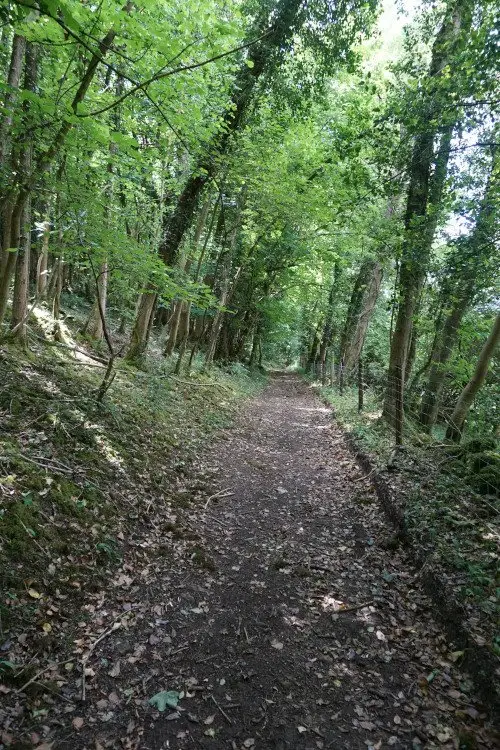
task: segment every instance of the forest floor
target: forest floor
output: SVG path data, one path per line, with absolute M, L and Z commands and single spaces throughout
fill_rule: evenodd
M 21 685 L 3 688 L 5 702 L 3 743 L 6 747 L 63 750 L 118 748 L 149 750 L 204 748 L 239 750 L 405 749 L 432 748 L 457 749 L 490 748 L 496 745 L 468 678 L 459 670 L 460 652 L 455 652 L 433 617 L 431 604 L 421 591 L 419 576 L 400 547 L 394 547 L 391 528 L 386 524 L 368 476 L 364 477 L 331 414 L 305 382 L 295 375 L 272 376 L 268 386 L 244 406 L 232 426 L 221 428 L 185 474 L 183 492 L 193 500 L 178 507 L 168 521 L 157 513 L 160 502 L 152 493 L 149 504 L 150 522 L 132 527 L 130 544 L 141 556 L 126 555 L 103 587 L 82 591 L 74 637 L 67 653 L 43 651 L 47 664 Z

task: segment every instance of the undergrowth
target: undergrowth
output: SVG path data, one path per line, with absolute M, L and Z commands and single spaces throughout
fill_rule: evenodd
M 191 375 L 177 378 L 171 374 L 173 364 L 158 356 L 150 357 L 144 369 L 135 369 L 119 360 L 116 379 L 100 405 L 95 396 L 104 371 L 96 361 L 62 347 L 48 346 L 36 339 L 28 353 L 4 346 L 0 354 L 0 376 L 4 385 L 0 397 L 1 438 L 0 445 L 0 634 L 5 634 L 15 622 L 30 621 L 46 647 L 51 634 L 50 616 L 42 615 L 38 606 L 41 593 L 54 595 L 63 601 L 81 598 L 84 589 L 97 590 L 119 564 L 138 551 L 131 548 L 131 538 L 142 526 L 147 537 L 147 528 L 162 514 L 171 514 L 194 499 L 185 485 L 185 477 L 203 442 L 209 441 L 214 431 L 229 424 L 240 402 L 263 386 L 264 377 L 241 366 L 222 369 L 215 367 L 204 373 L 196 360 Z
M 500 636 L 497 631 L 500 611 L 500 593 L 498 573 L 498 516 L 500 508 L 498 494 L 490 494 L 495 489 L 490 483 L 487 487 L 488 494 L 479 491 L 485 487 L 478 480 L 475 470 L 487 467 L 491 476 L 491 465 L 487 463 L 488 455 L 494 448 L 490 444 L 486 459 L 480 457 L 478 441 L 466 441 L 458 448 L 439 442 L 420 432 L 414 423 L 407 422 L 403 449 L 395 453 L 393 431 L 381 418 L 381 401 L 370 389 L 366 392 L 363 412 L 358 411 L 357 389 L 346 387 L 342 395 L 332 388 L 321 388 L 322 397 L 333 406 L 335 416 L 363 452 L 368 454 L 402 503 L 406 526 L 411 536 L 426 552 L 429 560 L 440 565 L 459 596 L 473 625 L 484 627 L 486 643 L 490 643 L 494 652 L 500 656 Z M 478 461 L 487 462 L 479 466 Z

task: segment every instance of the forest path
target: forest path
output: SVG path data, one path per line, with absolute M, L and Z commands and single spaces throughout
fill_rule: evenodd
M 124 747 L 148 750 L 202 748 L 273 750 L 318 750 L 329 748 L 458 748 L 471 731 L 482 748 L 481 729 L 471 728 L 478 716 L 446 642 L 419 587 L 418 577 L 401 552 L 386 549 L 390 535 L 373 491 L 346 446 L 342 432 L 309 386 L 294 375 L 274 376 L 265 390 L 244 408 L 235 426 L 222 432 L 203 459 L 204 471 L 213 472 L 222 493 L 187 511 L 198 539 L 189 563 L 161 563 L 140 589 L 143 618 L 131 630 L 123 629 L 106 637 L 92 655 L 121 666 L 119 676 L 104 677 L 88 697 L 84 728 L 77 737 L 65 735 L 54 747 Z M 146 699 L 161 690 L 185 691 L 177 709 L 144 708 Z M 334 613 L 341 606 L 354 609 Z

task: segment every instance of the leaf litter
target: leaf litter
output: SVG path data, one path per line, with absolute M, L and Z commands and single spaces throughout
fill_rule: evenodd
M 286 749 L 367 748 L 493 748 L 496 743 L 483 708 L 476 702 L 470 681 L 459 669 L 460 657 L 439 628 L 402 549 L 388 550 L 383 542 L 388 533 L 368 478 L 364 480 L 331 416 L 305 383 L 292 376 L 274 377 L 262 395 L 253 399 L 239 419 L 200 455 L 184 485 L 188 494 L 200 498 L 167 522 L 153 496 L 147 533 L 133 540 L 141 555 L 125 555 L 107 590 L 81 591 L 80 624 L 62 656 L 46 647 L 47 667 L 25 688 L 29 675 L 18 690 L 2 682 L 2 745 L 75 750 L 109 748 L 179 749 L 192 747 Z M 43 607 L 61 610 L 64 600 L 42 594 Z M 231 496 L 219 491 L 216 485 L 231 487 Z

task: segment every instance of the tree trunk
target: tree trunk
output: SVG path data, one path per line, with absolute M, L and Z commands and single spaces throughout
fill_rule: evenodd
M 54 339 L 59 342 L 63 342 L 64 339 L 60 322 L 60 301 L 63 284 L 64 266 L 63 258 L 61 257 L 55 262 L 57 263 L 56 270 L 56 277 L 53 300 L 52 307 L 52 314 L 54 321 L 54 329 L 53 331 Z
M 36 291 L 39 298 L 43 300 L 46 296 L 48 281 L 48 264 L 50 235 L 50 223 L 48 219 L 44 223 L 42 239 L 41 253 L 39 258 Z
M 434 161 L 433 143 L 439 133 L 437 124 L 442 103 L 433 95 L 426 104 L 428 130 L 419 133 L 415 139 L 410 167 L 403 247 L 399 278 L 399 302 L 396 322 L 392 339 L 386 392 L 383 412 L 386 419 L 393 423 L 403 397 L 405 371 L 415 310 L 425 277 L 433 239 L 438 219 L 441 199 L 446 177 L 453 126 L 447 126 L 442 133 L 437 157 Z M 436 86 L 442 71 L 452 64 L 459 45 L 464 42 L 465 32 L 470 26 L 470 9 L 465 0 L 459 0 L 448 7 L 440 29 L 434 42 L 428 80 L 429 86 Z M 434 174 L 431 169 L 435 160 Z
M 102 340 L 103 336 L 103 330 L 102 317 L 100 311 L 100 306 L 104 313 L 106 313 L 107 299 L 108 273 L 108 265 L 106 261 L 100 266 L 99 277 L 97 283 L 97 293 L 99 296 L 99 301 L 96 299 L 92 306 L 87 322 L 84 328 L 85 333 L 94 339 L 98 340 Z
M 361 267 L 352 293 L 342 339 L 340 357 L 344 362 L 344 367 L 347 375 L 353 370 L 361 354 L 371 318 L 373 314 L 380 290 L 384 270 L 379 262 L 372 260 L 367 260 Z
M 444 299 L 443 308 L 448 307 L 445 319 L 437 333 L 431 356 L 431 367 L 429 377 L 422 400 L 419 418 L 420 423 L 429 431 L 436 422 L 442 392 L 446 376 L 446 365 L 453 351 L 460 325 L 467 310 L 471 305 L 482 281 L 481 270 L 488 265 L 489 256 L 495 252 L 496 210 L 496 197 L 499 185 L 498 162 L 500 149 L 495 146 L 493 153 L 487 182 L 474 229 L 464 242 L 458 245 L 456 251 L 449 260 L 448 271 L 442 286 L 441 294 Z
M 0 325 L 3 321 L 7 306 L 10 284 L 20 240 L 20 220 L 26 203 L 33 189 L 50 167 L 60 152 L 66 138 L 74 125 L 74 120 L 65 118 L 46 150 L 41 150 L 33 169 L 29 172 L 20 169 L 16 182 L 1 200 L 1 213 L 3 225 L 3 233 L 2 274 L 0 282 Z M 110 30 L 99 43 L 98 52 L 91 57 L 71 103 L 72 114 L 77 115 L 79 105 L 83 102 L 102 58 L 106 56 L 116 36 L 116 31 Z M 30 44 L 33 63 L 30 67 L 27 59 L 25 88 L 33 91 L 36 78 L 36 44 Z M 128 2 L 123 9 L 127 14 L 132 10 L 133 4 Z M 30 102 L 26 101 L 23 106 L 26 116 L 29 111 Z M 22 143 L 21 151 L 27 148 L 26 143 Z
M 473 376 L 467 384 L 460 395 L 450 418 L 448 428 L 446 434 L 446 438 L 455 442 L 459 442 L 462 434 L 465 421 L 470 408 L 475 397 L 482 385 L 486 377 L 490 361 L 500 340 L 500 313 L 498 313 L 491 331 L 481 351 Z
M 320 321 L 314 333 L 313 339 L 310 346 L 307 358 L 306 365 L 306 371 L 314 375 L 314 367 L 318 356 L 318 352 L 321 340 L 319 331 L 322 326 L 323 322 Z
M 3 249 L 1 261 L 0 296 L 0 326 L 3 322 L 6 311 L 12 275 L 16 266 L 16 255 L 22 241 L 22 222 L 31 216 L 31 205 L 27 210 L 27 200 L 16 207 L 12 195 L 8 194 L 2 200 L 2 245 Z M 34 91 L 36 86 L 38 67 L 38 50 L 36 44 L 30 42 L 22 45 L 25 58 L 24 87 L 27 91 Z M 19 160 L 19 173 L 27 177 L 32 171 L 33 148 L 32 138 L 27 138 L 20 149 Z M 30 104 L 28 100 L 23 105 L 23 120 L 28 117 Z M 17 291 L 18 295 L 24 290 L 28 294 L 28 288 L 19 282 Z M 19 297 L 16 304 L 18 308 L 23 305 Z M 29 259 L 24 258 L 29 268 Z M 24 305 L 28 304 L 26 299 Z M 26 231 L 30 232 L 31 227 Z M 26 253 L 26 244 L 24 250 Z
M 333 321 L 335 297 L 335 293 L 337 288 L 338 270 L 338 266 L 335 265 L 333 276 L 333 282 L 329 292 L 327 308 L 321 341 L 319 348 L 319 353 L 320 373 L 322 385 L 326 384 L 326 365 L 327 353 L 332 341 L 333 333 Z
M 10 64 L 7 79 L 7 88 L 3 103 L 3 115 L 0 121 L 0 176 L 4 185 L 7 180 L 7 175 L 4 180 L 3 170 L 10 158 L 11 138 L 11 130 L 13 122 L 13 117 L 14 105 L 16 96 L 15 92 L 19 87 L 25 54 L 26 40 L 24 36 L 14 34 L 12 43 Z
M 147 347 L 155 307 L 157 299 L 157 294 L 151 291 L 143 293 L 141 296 L 128 350 L 126 356 L 126 361 L 136 364 L 141 362 Z
M 182 311 L 183 309 L 183 300 L 176 300 L 174 303 L 174 309 L 170 321 L 169 331 L 164 351 L 164 356 L 167 357 L 171 356 L 175 348 L 178 335 Z
M 253 337 L 252 346 L 249 361 L 249 366 L 250 368 L 254 367 L 257 359 L 259 348 L 261 333 L 261 329 L 260 325 L 256 327 Z
M 25 206 L 22 219 L 22 235 L 17 256 L 12 307 L 12 312 L 10 324 L 11 332 L 11 338 L 23 348 L 27 349 L 27 328 L 28 306 L 29 282 L 30 253 L 31 249 L 31 201 L 29 198 Z
M 217 310 L 211 327 L 208 345 L 204 366 L 208 368 L 212 365 L 215 353 L 217 342 L 223 319 L 224 312 L 221 308 L 226 306 L 229 290 L 229 277 L 231 258 L 228 250 L 225 254 L 225 258 L 222 264 L 222 277 L 219 301 L 220 306 Z
M 164 237 L 158 252 L 167 265 L 175 265 L 183 237 L 191 225 L 199 198 L 206 185 L 216 175 L 222 157 L 226 152 L 232 136 L 241 128 L 257 82 L 273 61 L 275 51 L 280 49 L 293 32 L 298 21 L 299 13 L 303 0 L 284 0 L 278 5 L 276 13 L 272 15 L 270 25 L 267 20 L 260 20 L 250 36 L 253 38 L 264 37 L 248 49 L 248 60 L 243 63 L 235 79 L 232 89 L 231 102 L 222 116 L 222 124 L 218 132 L 206 149 L 206 157 L 197 164 L 193 174 L 189 177 L 179 198 L 173 213 L 166 223 L 164 230 Z
M 419 418 L 420 424 L 428 430 L 435 424 L 440 404 L 440 399 L 446 376 L 446 370 L 445 366 L 451 356 L 460 324 L 468 306 L 468 298 L 457 299 L 447 316 L 437 343 L 434 349 L 428 382 L 422 400 Z

